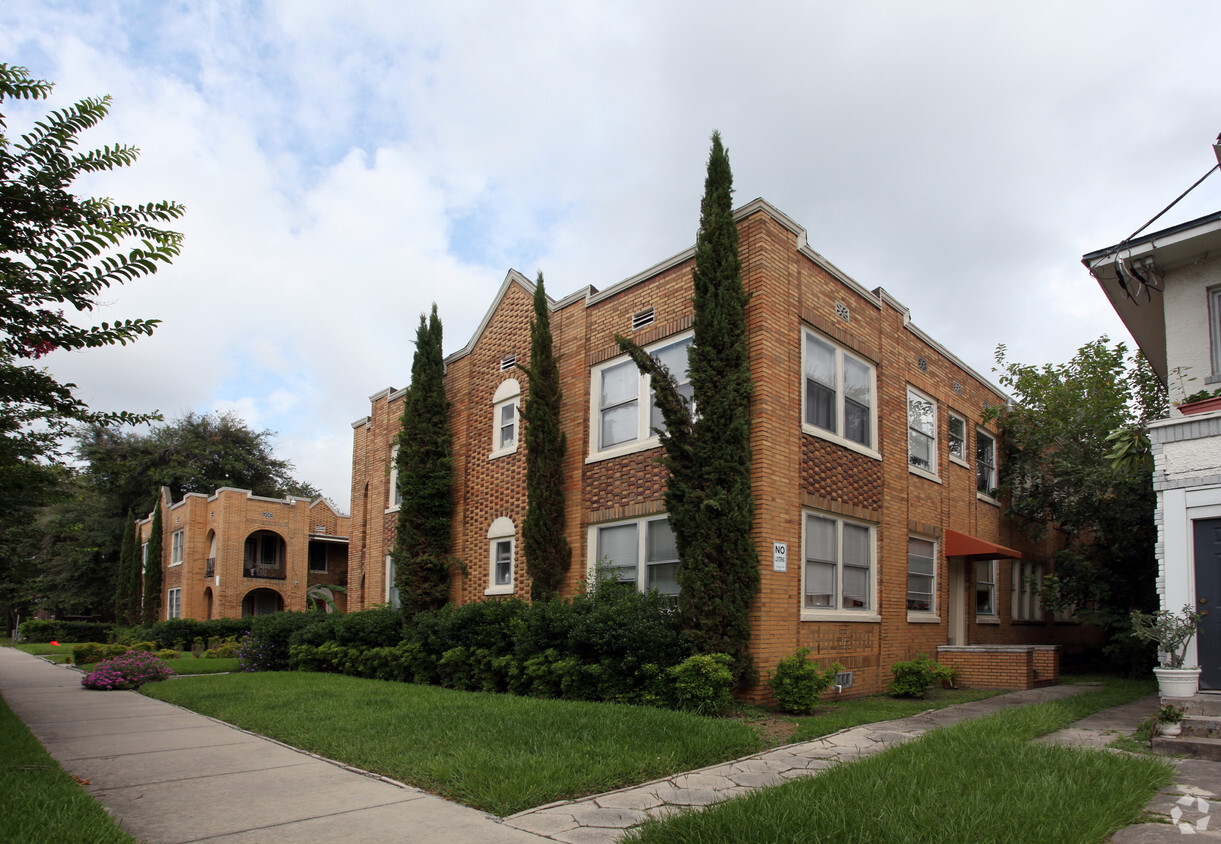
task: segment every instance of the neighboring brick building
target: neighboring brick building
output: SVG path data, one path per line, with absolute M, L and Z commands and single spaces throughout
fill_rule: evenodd
M 336 512 L 322 497 L 312 501 L 298 497 L 270 498 L 255 496 L 248 490 L 221 488 L 210 496 L 192 492 L 173 504 L 168 489 L 163 488 L 162 619 L 179 617 L 197 619 L 252 616 L 283 610 L 306 610 L 306 591 L 311 585 L 346 586 L 348 541 L 350 518 Z M 144 561 L 148 562 L 151 515 L 137 524 Z M 331 592 L 337 608 L 348 606 L 344 592 Z
M 1077 631 L 1043 614 L 1026 577 L 1045 571 L 1045 552 L 1022 539 L 987 492 L 996 485 L 996 434 L 981 423 L 983 409 L 1008 401 L 1005 395 L 913 325 L 906 308 L 880 288 L 869 292 L 808 247 L 804 230 L 770 204 L 758 199 L 737 210 L 752 374 L 754 528 L 762 581 L 751 611 L 751 651 L 763 678 L 782 657 L 805 645 L 823 665 L 838 661 L 852 674 L 852 692 L 874 692 L 889 682 L 889 664 L 948 645 L 1054 644 Z M 585 288 L 552 304 L 552 328 L 563 388 L 562 425 L 568 436 L 565 485 L 568 537 L 574 552 L 564 591 L 570 595 L 600 557 L 642 588 L 676 591 L 676 558 L 662 503 L 664 483 L 647 382 L 613 342 L 615 333 L 629 335 L 682 373 L 692 326 L 693 248 L 604 290 Z M 454 441 L 455 501 L 453 552 L 468 568 L 453 576 L 453 598 L 460 603 L 497 595 L 529 596 L 520 535 L 526 508 L 524 457 L 516 408 L 530 385 L 514 360 L 528 361 L 533 284 L 511 270 L 470 343 L 447 359 L 446 383 Z M 371 415 L 354 423 L 350 605 L 355 609 L 393 600 L 390 557 L 396 518 L 391 444 L 398 429 L 404 392 L 388 389 L 371 396 Z M 1033 667 L 1002 672 L 1043 683 L 1055 676 L 1045 657 L 1030 650 L 1021 659 Z M 978 658 L 969 653 L 953 657 L 964 667 Z

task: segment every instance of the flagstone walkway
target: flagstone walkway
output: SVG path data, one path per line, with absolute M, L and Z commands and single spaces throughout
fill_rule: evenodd
M 816 740 L 779 747 L 741 759 L 578 800 L 553 803 L 506 817 L 503 824 L 568 844 L 609 844 L 650 818 L 663 818 L 678 812 L 700 807 L 799 777 L 812 776 L 839 763 L 858 759 L 914 739 L 934 728 L 946 726 L 1016 706 L 1062 699 L 1087 691 L 1091 685 L 1063 685 L 1003 694 L 993 698 L 930 711 L 908 718 L 850 728 Z

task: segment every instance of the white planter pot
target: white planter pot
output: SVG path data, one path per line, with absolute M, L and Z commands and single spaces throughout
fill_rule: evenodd
M 1159 693 L 1161 697 L 1191 697 L 1197 693 L 1201 668 L 1191 668 L 1175 669 L 1158 667 L 1153 669 L 1159 683 Z
M 1159 722 L 1158 727 L 1159 734 L 1166 737 L 1171 737 L 1180 736 L 1182 727 L 1181 723 L 1175 722 Z

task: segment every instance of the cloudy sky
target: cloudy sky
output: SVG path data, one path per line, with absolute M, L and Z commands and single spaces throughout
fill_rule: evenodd
M 444 2 L 5 0 L 0 5 L 0 59 L 57 83 L 51 104 L 5 103 L 12 135 L 50 108 L 109 92 L 111 116 L 86 139 L 93 146 L 122 141 L 142 148 L 136 166 L 80 183 L 81 192 L 130 202 L 172 199 L 186 204 L 184 253 L 160 274 L 111 290 L 95 318 L 156 317 L 163 321 L 155 336 L 124 348 L 53 354 L 46 362 L 97 409 L 159 410 L 168 417 L 231 408 L 253 426 L 278 431 L 277 450 L 343 509 L 350 501 L 351 422 L 367 414 L 369 394 L 407 382 L 417 315 L 436 301 L 445 327 L 447 353 L 465 345 L 509 268 L 544 273 L 556 297 L 590 284 L 602 289 L 693 244 L 710 133 L 721 130 L 734 168 L 737 205 L 763 196 L 808 229 L 810 245 L 869 289 L 882 286 L 911 309 L 913 321 L 985 375 L 999 342 L 1021 363 L 1059 362 L 1101 334 L 1128 339 L 1079 256 L 1123 239 L 1217 163 L 1210 144 L 1221 129 L 1221 2 L 1177 2 L 737 2 L 671 0 L 636 2 Z M 1154 228 L 1221 209 L 1221 175 L 1213 175 Z

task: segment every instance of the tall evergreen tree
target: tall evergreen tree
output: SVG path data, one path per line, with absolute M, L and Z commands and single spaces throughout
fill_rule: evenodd
M 142 552 L 136 521 L 129 510 L 127 521 L 132 524 L 133 542 L 122 575 L 127 580 L 126 595 L 126 603 L 116 620 L 129 625 L 134 625 L 140 620 L 143 590 L 142 563 Z
M 752 391 L 746 332 L 747 295 L 742 284 L 737 227 L 732 214 L 732 172 L 718 132 L 713 132 L 693 271 L 694 338 L 687 363 L 696 415 L 687 404 L 667 368 L 630 340 L 618 336 L 618 343 L 651 379 L 652 388 L 667 427 L 660 437 L 669 474 L 664 499 L 680 557 L 679 604 L 686 636 L 698 651 L 730 653 L 738 680 L 748 679 L 752 671 L 747 650 L 750 634 L 748 607 L 758 589 L 760 579 L 756 549 L 750 534 L 754 507 L 750 476 L 751 462 L 749 401 Z
M 162 508 L 162 495 L 159 489 L 155 501 L 148 545 L 148 552 L 143 577 L 142 624 L 150 625 L 160 620 L 161 607 L 163 545 Z
M 135 543 L 133 515 L 129 510 L 124 523 L 124 531 L 122 537 L 116 578 L 115 617 L 120 623 L 124 622 L 129 605 L 132 586 L 130 575 L 130 565 Z
M 421 315 L 412 367 L 412 381 L 406 392 L 397 453 L 398 485 L 401 500 L 393 556 L 396 567 L 396 584 L 403 610 L 409 615 L 443 606 L 449 599 L 449 573 L 452 561 L 449 553 L 453 516 L 452 469 L 452 447 L 448 424 L 449 403 L 444 392 L 444 363 L 442 351 L 442 328 L 435 303 L 428 319 Z
M 531 599 L 547 600 L 558 592 L 570 563 L 571 551 L 565 532 L 565 516 L 563 486 L 563 460 L 566 450 L 566 436 L 560 426 L 561 389 L 558 366 L 554 355 L 549 313 L 543 275 L 540 270 L 534 295 L 534 317 L 531 327 L 530 367 L 520 367 L 529 375 L 528 394 L 523 410 L 526 455 L 527 513 L 523 526 L 523 540 L 527 569 L 531 579 Z

